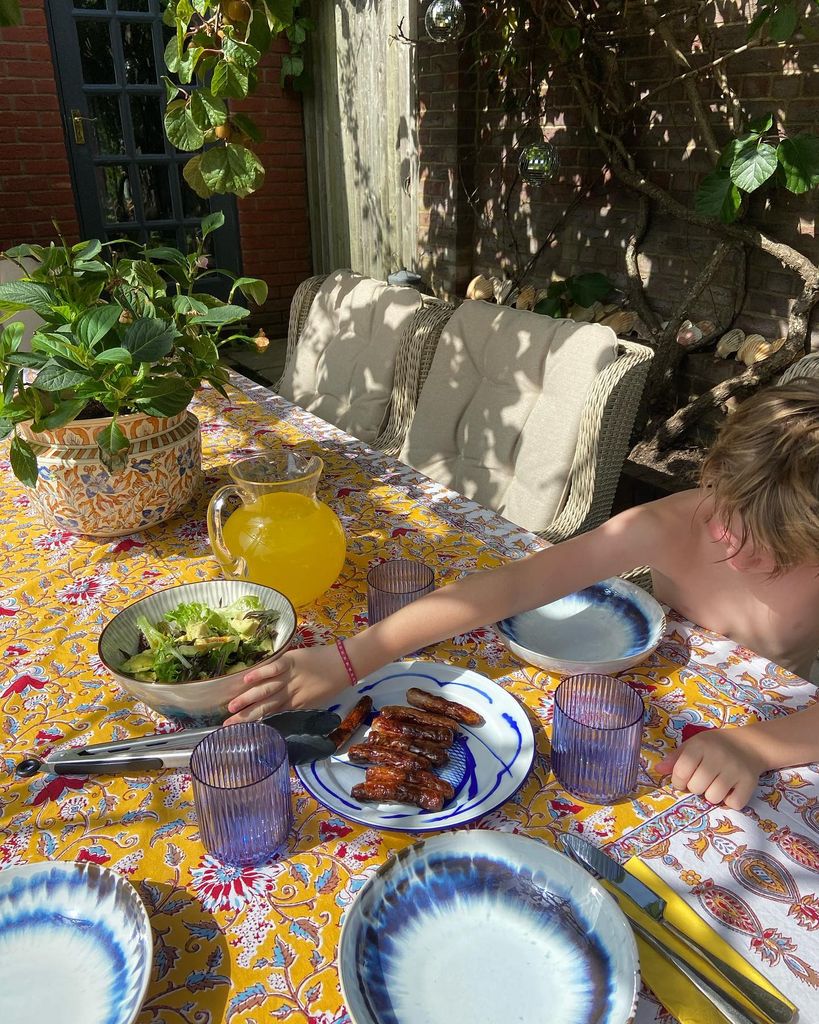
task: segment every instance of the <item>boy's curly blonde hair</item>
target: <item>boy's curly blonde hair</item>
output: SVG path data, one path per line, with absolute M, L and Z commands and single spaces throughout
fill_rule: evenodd
M 745 402 L 728 417 L 703 465 L 700 483 L 712 492 L 716 514 L 735 533 L 743 546 L 750 540 L 774 559 L 777 574 L 800 565 L 819 565 L 819 379 L 806 378 L 763 390 Z

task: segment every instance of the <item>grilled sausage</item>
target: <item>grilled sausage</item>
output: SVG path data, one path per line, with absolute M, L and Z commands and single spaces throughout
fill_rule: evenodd
M 440 726 L 451 729 L 457 729 L 459 723 L 453 718 L 445 715 L 437 714 L 413 707 L 388 705 L 380 708 L 380 714 L 386 717 L 413 722 L 423 725 Z
M 440 726 L 429 726 L 398 719 L 394 719 L 379 715 L 372 724 L 372 731 L 392 735 L 404 736 L 414 740 L 422 740 L 448 746 L 452 744 L 454 740 L 453 730 Z
M 437 791 L 427 790 L 412 786 L 395 784 L 386 785 L 366 781 L 356 785 L 352 789 L 353 798 L 362 802 L 392 802 L 412 804 L 428 811 L 440 811 L 443 806 L 443 797 Z
M 416 740 L 403 736 L 393 736 L 386 733 L 376 731 L 369 734 L 366 745 L 372 744 L 398 751 L 405 751 L 421 757 L 427 762 L 424 767 L 442 767 L 448 763 L 449 757 L 446 748 L 439 744 L 430 743 L 422 740 Z
M 368 695 L 359 700 L 355 706 L 343 720 L 338 727 L 329 734 L 330 740 L 335 743 L 337 750 L 350 739 L 357 729 L 362 725 L 373 706 L 372 700 Z
M 397 750 L 378 744 L 367 743 L 351 746 L 347 752 L 349 759 L 352 763 L 360 764 L 364 763 L 386 765 L 407 771 L 428 771 L 431 763 L 427 758 L 404 750 Z
M 392 783 L 403 785 L 417 786 L 422 789 L 438 792 L 446 801 L 454 798 L 454 787 L 447 781 L 428 771 L 420 770 L 406 770 L 396 766 L 379 765 L 368 769 L 366 773 L 366 781 L 388 785 Z
M 465 706 L 417 688 L 410 688 L 406 695 L 407 702 L 414 707 L 430 712 L 447 716 L 456 720 L 457 722 L 472 726 L 479 726 L 484 724 L 484 720 L 480 714 Z

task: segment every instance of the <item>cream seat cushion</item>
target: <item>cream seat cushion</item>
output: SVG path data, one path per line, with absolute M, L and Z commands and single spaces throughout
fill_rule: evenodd
M 617 357 L 617 339 L 612 329 L 596 324 L 581 324 L 479 301 L 466 301 L 456 310 L 443 331 L 400 456 L 402 460 L 441 483 L 493 509 L 526 529 L 541 530 L 549 526 L 562 506 L 568 487 L 584 404 L 597 375 Z
M 336 272 L 324 281 L 313 301 L 300 338 L 284 372 L 279 393 L 300 406 L 367 442 L 375 441 L 385 422 L 392 391 L 397 352 L 403 333 L 422 301 L 421 293 L 411 288 L 394 286 L 347 272 Z

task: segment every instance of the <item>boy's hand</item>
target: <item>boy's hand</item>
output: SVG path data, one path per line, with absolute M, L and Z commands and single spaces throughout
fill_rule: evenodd
M 722 804 L 731 809 L 740 810 L 745 807 L 756 789 L 759 777 L 766 769 L 763 759 L 742 734 L 745 730 L 738 728 L 708 729 L 690 738 L 657 765 L 657 771 L 663 775 L 672 774 L 672 784 L 676 789 L 701 795 L 712 804 Z
M 287 652 L 270 664 L 250 671 L 243 677 L 249 688 L 230 702 L 228 709 L 232 714 L 224 724 L 252 721 L 286 710 L 317 707 L 350 685 L 347 672 L 335 646 L 322 646 Z

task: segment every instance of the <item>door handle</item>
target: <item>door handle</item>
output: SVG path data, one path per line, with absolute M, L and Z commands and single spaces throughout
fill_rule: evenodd
M 86 121 L 92 122 L 97 119 L 83 116 L 78 108 L 71 109 L 71 122 L 73 130 L 75 144 L 82 145 L 86 143 L 84 123 Z

